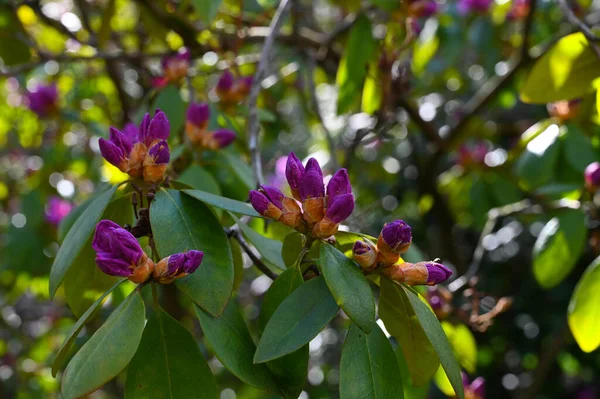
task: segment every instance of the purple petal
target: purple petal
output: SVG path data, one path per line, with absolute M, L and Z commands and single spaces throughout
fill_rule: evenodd
M 146 143 L 146 138 L 148 134 L 148 129 L 150 122 L 151 119 L 149 113 L 145 113 L 145 114 L 140 124 L 138 135 L 138 141 Z
M 356 255 L 363 255 L 367 253 L 372 251 L 372 248 L 366 243 L 362 241 L 356 241 L 353 246 L 353 253 Z
M 120 258 L 131 264 L 137 264 L 144 252 L 136 238 L 129 232 L 124 229 L 120 228 L 112 230 L 109 236 L 111 250 L 110 252 L 114 257 L 120 256 Z
M 392 248 L 396 248 L 396 247 L 410 243 L 412 239 L 412 234 L 411 227 L 402 220 L 397 220 L 393 222 L 385 225 L 382 231 L 382 236 L 385 243 Z
M 188 106 L 186 119 L 191 123 L 196 126 L 200 126 L 204 124 L 209 121 L 210 115 L 210 106 L 206 103 L 193 103 Z
M 309 172 L 313 171 L 317 173 L 321 176 L 321 180 L 323 180 L 323 174 L 320 166 L 318 162 L 315 158 L 310 158 L 307 163 L 306 167 L 305 168 L 305 173 L 309 173 Z
M 58 197 L 51 197 L 48 201 L 46 208 L 46 219 L 50 224 L 58 225 L 64 217 L 65 217 L 72 211 L 73 205 L 68 201 L 62 199 Z
M 287 160 L 285 174 L 289 185 L 292 190 L 299 190 L 305 171 L 305 169 L 301 162 L 293 151 L 288 155 Z
M 170 159 L 170 153 L 168 145 L 166 141 L 162 140 L 154 145 L 149 149 L 148 153 L 154 160 L 155 164 L 167 164 Z
M 329 182 L 327 186 L 327 190 L 328 204 L 337 196 L 343 194 L 352 194 L 352 188 L 349 179 L 348 174 L 346 169 L 339 169 L 333 176 Z
M 231 144 L 236 138 L 236 134 L 232 131 L 228 129 L 216 129 L 213 134 L 213 138 L 218 142 L 219 148 L 223 148 Z
M 586 183 L 590 186 L 594 187 L 599 186 L 600 186 L 600 163 L 598 162 L 594 162 L 592 163 L 586 167 L 584 174 Z
M 260 187 L 270 202 L 274 204 L 277 208 L 282 209 L 283 209 L 283 205 L 282 202 L 285 197 L 285 195 L 278 189 L 274 187 L 265 185 L 260 186 Z
M 217 86 L 217 90 L 220 91 L 230 91 L 234 83 L 234 77 L 230 70 L 226 70 L 221 76 L 218 81 Z
M 428 276 L 427 283 L 439 284 L 445 281 L 452 275 L 452 271 L 443 265 L 435 262 L 427 262 L 425 265 L 428 271 Z
M 169 255 L 168 262 L 168 269 L 167 271 L 168 275 L 173 276 L 179 274 L 183 266 L 185 259 L 185 255 L 182 253 L 177 253 L 170 256 Z
M 331 204 L 327 208 L 326 213 L 326 217 L 335 223 L 339 223 L 349 217 L 354 209 L 354 198 L 352 194 L 343 194 L 335 197 Z
M 470 386 L 471 389 L 474 394 L 479 398 L 484 398 L 485 392 L 485 381 L 483 377 L 476 377 L 472 382 Z
M 266 195 L 256 190 L 251 190 L 249 193 L 249 198 L 250 202 L 253 207 L 259 214 L 263 215 L 267 210 L 269 206 L 270 202 Z
M 318 171 L 312 170 L 310 171 L 307 169 L 302 180 L 299 191 L 300 200 L 304 201 L 308 198 L 321 198 L 325 196 L 325 192 L 322 175 L 317 172 Z
M 109 132 L 109 137 L 110 141 L 116 145 L 122 152 L 126 156 L 130 154 L 132 147 L 132 143 L 126 135 L 114 127 L 110 127 Z
M 99 253 L 96 258 L 96 263 L 103 273 L 113 276 L 126 277 L 131 276 L 130 264 L 126 261 L 122 259 L 113 257 L 108 254 L 103 253 Z
M 185 253 L 185 261 L 183 265 L 183 271 L 188 274 L 190 274 L 197 270 L 202 262 L 204 254 L 202 251 L 192 250 Z
M 139 141 L 138 140 L 139 133 L 139 129 L 135 124 L 130 122 L 131 123 L 128 123 L 123 127 L 122 132 L 129 141 L 130 143 L 134 144 Z
M 153 141 L 158 140 L 165 140 L 169 137 L 170 129 L 170 125 L 168 120 L 165 114 L 161 110 L 157 110 L 155 115 L 153 119 L 149 122 L 147 134 L 145 138 L 146 145 L 150 145 Z
M 99 141 L 99 145 L 100 151 L 102 155 L 107 161 L 113 165 L 118 166 L 121 162 L 124 157 L 124 155 L 120 148 L 110 141 L 100 137 Z
M 113 230 L 122 228 L 119 225 L 109 220 L 101 220 L 96 226 L 96 227 L 92 244 L 93 249 L 97 252 L 111 252 L 110 241 L 110 236 Z

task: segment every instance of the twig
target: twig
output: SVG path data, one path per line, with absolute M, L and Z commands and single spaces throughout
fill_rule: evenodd
M 561 8 L 566 18 L 569 22 L 577 27 L 577 30 L 581 32 L 587 39 L 592 50 L 600 60 L 600 49 L 596 44 L 600 39 L 588 26 L 585 22 L 578 18 L 569 5 L 568 5 L 566 0 L 557 0 L 558 4 Z
M 398 96 L 396 99 L 396 103 L 402 108 L 406 111 L 410 118 L 421 130 L 427 138 L 430 141 L 437 144 L 439 146 L 443 145 L 443 141 L 434 125 L 424 120 L 420 115 L 418 111 L 409 101 L 409 100 L 402 96 Z
M 520 201 L 515 203 L 492 209 L 488 211 L 488 218 L 480 236 L 471 264 L 466 272 L 455 280 L 449 286 L 449 291 L 455 292 L 463 288 L 478 271 L 481 265 L 482 260 L 486 250 L 483 244 L 485 237 L 493 233 L 498 221 L 502 218 L 518 214 L 541 214 L 548 210 L 573 209 L 580 209 L 584 204 L 575 200 L 562 199 L 545 205 L 539 204 L 534 204 L 529 200 Z
M 282 0 L 271 22 L 269 29 L 269 33 L 266 39 L 261 53 L 261 57 L 257 71 L 254 77 L 248 100 L 248 122 L 247 126 L 248 136 L 248 145 L 251 156 L 252 169 L 258 185 L 262 184 L 263 180 L 261 155 L 258 144 L 259 124 L 257 102 L 258 96 L 260 92 L 262 79 L 266 73 L 267 66 L 270 62 L 270 54 L 274 43 L 283 22 L 290 0 Z
M 324 132 L 331 156 L 331 161 L 333 169 L 337 170 L 339 167 L 339 163 L 336 154 L 336 147 L 331 132 L 327 127 L 322 116 L 316 94 L 316 89 L 314 79 L 314 73 L 316 61 L 312 55 L 306 63 L 307 82 L 310 98 L 314 112 L 318 119 Z
M 273 280 L 275 280 L 278 276 L 277 274 L 270 270 L 267 266 L 254 252 L 242 235 L 240 230 L 235 225 L 227 231 L 228 235 L 236 239 L 241 247 L 246 253 L 252 261 L 257 268 L 264 274 Z

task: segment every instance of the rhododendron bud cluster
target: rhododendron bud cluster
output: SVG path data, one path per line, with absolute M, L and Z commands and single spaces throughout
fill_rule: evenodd
M 177 83 L 187 76 L 190 63 L 190 53 L 188 49 L 184 48 L 178 54 L 171 56 L 164 57 L 161 61 L 164 75 L 155 79 L 153 83 L 157 87 L 162 87 L 170 83 Z
M 376 246 L 368 240 L 356 241 L 353 247 L 353 255 L 356 262 L 367 272 L 377 271 L 395 281 L 411 285 L 435 285 L 445 281 L 453 274 L 446 266 L 434 261 L 419 262 L 414 264 L 402 261 L 401 254 L 408 250 L 412 241 L 412 232 L 410 226 L 400 219 L 385 225 L 378 238 Z
M 170 158 L 169 148 L 167 142 L 170 132 L 170 126 L 167 117 L 161 110 L 157 110 L 153 119 L 146 113 L 138 129 L 132 124 L 127 125 L 122 132 L 111 126 L 109 140 L 101 138 L 99 144 L 102 155 L 109 162 L 134 178 L 140 178 L 149 183 L 159 183 L 163 181 Z
M 236 104 L 244 100 L 249 93 L 254 78 L 250 76 L 235 78 L 232 72 L 227 69 L 221 76 L 218 81 L 215 90 L 221 102 L 225 104 Z
M 236 137 L 235 133 L 228 129 L 221 128 L 209 131 L 208 126 L 210 118 L 210 107 L 205 103 L 192 103 L 188 108 L 185 129 L 187 137 L 194 146 L 211 150 L 217 150 L 228 146 L 233 143 Z
M 319 163 L 313 158 L 309 159 L 305 167 L 292 151 L 288 156 L 286 168 L 286 178 L 290 187 L 293 198 L 287 197 L 277 188 L 269 186 L 261 186 L 259 190 L 252 190 L 249 195 L 250 201 L 255 210 L 265 217 L 279 221 L 307 235 L 318 238 L 326 238 L 336 233 L 340 223 L 346 219 L 352 212 L 354 208 L 354 198 L 346 169 L 340 169 L 333 175 L 326 188 L 323 181 L 323 174 Z
M 96 253 L 96 262 L 99 268 L 105 273 L 112 276 L 125 277 L 138 285 L 151 279 L 162 284 L 167 284 L 178 278 L 184 277 L 194 272 L 200 265 L 204 255 L 202 251 L 193 250 L 172 255 L 155 264 L 143 250 L 135 237 L 127 230 L 110 220 L 102 220 L 97 224 L 92 245 Z

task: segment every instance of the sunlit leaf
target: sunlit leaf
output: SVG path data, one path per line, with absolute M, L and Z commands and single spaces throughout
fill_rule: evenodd
M 572 333 L 577 343 L 584 352 L 592 352 L 600 346 L 600 318 L 600 285 L 600 258 L 597 258 L 587 269 L 578 283 L 573 293 L 569 304 L 568 313 L 568 323 Z

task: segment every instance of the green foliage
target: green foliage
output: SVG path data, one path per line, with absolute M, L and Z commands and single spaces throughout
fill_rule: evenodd
M 597 303 L 600 299 L 600 258 L 590 264 L 578 283 L 574 291 L 569 304 L 568 313 L 568 323 L 575 339 L 581 349 L 585 352 L 592 352 L 600 346 L 600 337 L 597 332 L 600 327 L 600 310 Z

